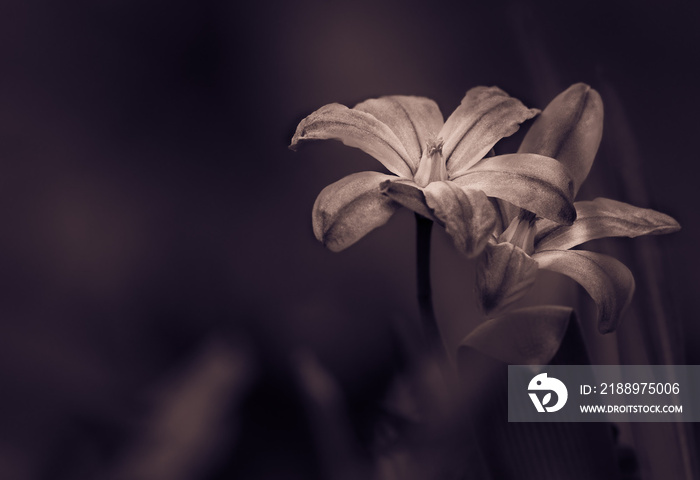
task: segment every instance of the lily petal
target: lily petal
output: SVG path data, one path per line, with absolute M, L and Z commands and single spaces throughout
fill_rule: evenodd
M 394 132 L 405 148 L 408 154 L 409 164 L 413 172 L 417 171 L 419 161 L 428 139 L 437 135 L 444 123 L 442 114 L 436 103 L 432 100 L 424 97 L 412 96 L 387 96 L 376 99 L 370 99 L 356 105 L 353 109 L 371 114 L 381 122 L 385 124 Z
M 482 190 L 486 195 L 503 199 L 517 206 L 535 213 L 539 216 L 564 224 L 571 225 L 576 217 L 576 213 L 573 203 L 573 192 L 572 183 L 564 167 L 557 161 L 551 158 L 533 154 L 509 154 L 484 159 L 460 176 L 451 179 L 460 186 Z
M 572 308 L 549 305 L 522 308 L 488 320 L 476 328 L 466 337 L 461 341 L 460 348 L 470 347 L 502 362 L 512 365 L 548 365 L 559 349 L 570 322 L 576 317 Z
M 440 220 L 434 216 L 432 211 L 428 206 L 423 190 L 410 180 L 396 179 L 394 176 L 392 179 L 384 181 L 380 186 L 381 193 L 401 205 L 411 210 L 444 226 Z
M 496 224 L 496 213 L 487 196 L 479 190 L 464 190 L 452 182 L 433 182 L 423 188 L 427 204 L 432 210 L 434 214 L 445 226 L 446 231 L 452 238 L 458 250 L 469 258 L 473 258 L 483 250 Z
M 320 140 L 333 139 L 342 141 L 346 145 L 359 148 L 381 162 L 389 171 L 406 178 L 412 178 L 411 160 L 404 146 L 391 128 L 372 115 L 368 113 L 352 109 L 340 104 L 334 103 L 325 106 L 314 112 L 299 123 L 290 145 L 291 149 L 296 150 L 300 143 L 311 140 Z
M 574 195 L 588 175 L 601 140 L 603 125 L 603 103 L 597 91 L 582 82 L 573 85 L 553 99 L 534 123 L 526 135 L 519 149 L 520 153 L 534 153 L 555 158 L 564 164 L 569 171 L 574 183 Z
M 574 250 L 549 250 L 536 253 L 533 257 L 541 268 L 561 273 L 573 279 L 585 289 L 596 303 L 598 308 L 598 331 L 604 334 L 614 331 L 618 325 L 624 310 L 631 300 L 635 287 L 635 282 L 632 274 L 626 266 L 612 257 L 594 252 Z
M 540 111 L 536 109 L 528 109 L 518 100 L 510 96 L 499 88 L 479 86 L 471 89 L 467 92 L 460 105 L 449 117 L 438 136 L 444 139 L 443 155 L 447 162 L 447 169 L 451 177 L 459 176 L 484 157 L 500 139 L 511 135 L 517 131 L 521 123 L 533 117 Z
M 535 281 L 537 270 L 537 263 L 526 252 L 510 243 L 506 242 L 497 244 L 488 243 L 477 264 L 477 270 L 476 285 L 482 308 L 487 315 L 496 314 L 506 309 L 512 304 L 524 296 L 530 289 Z
M 313 230 L 316 238 L 332 251 L 337 252 L 342 250 L 355 243 L 372 230 L 386 223 L 400 206 L 389 198 L 381 194 L 380 184 L 388 179 L 395 177 L 377 172 L 359 172 L 345 177 L 338 181 L 325 187 L 318 196 L 313 206 L 312 215 Z
M 680 230 L 680 225 L 671 217 L 655 210 L 636 207 L 626 203 L 604 198 L 597 198 L 592 201 L 576 202 L 577 219 L 572 226 L 563 226 L 557 225 L 538 234 L 539 239 L 536 239 L 536 250 L 566 250 L 591 240 L 608 237 L 628 237 L 632 238 L 643 235 L 671 233 Z
M 517 212 L 520 212 L 520 208 L 514 207 L 512 204 L 503 200 L 494 197 L 490 197 L 490 200 L 494 208 L 497 213 L 497 221 L 493 232 L 495 239 L 507 228 L 509 224 L 505 223 L 508 219 L 512 219 L 509 214 L 509 209 L 515 209 L 517 208 Z

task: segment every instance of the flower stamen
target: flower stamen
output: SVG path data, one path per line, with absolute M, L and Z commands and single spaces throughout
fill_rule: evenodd
M 421 158 L 418 169 L 414 177 L 414 181 L 421 187 L 426 187 L 430 182 L 445 180 L 447 179 L 447 172 L 445 159 L 443 158 L 442 149 L 444 145 L 444 140 L 440 137 L 432 137 L 426 141 L 426 145 Z

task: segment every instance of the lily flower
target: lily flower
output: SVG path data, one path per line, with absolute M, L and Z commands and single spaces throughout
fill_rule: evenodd
M 516 132 L 520 124 L 538 114 L 539 110 L 529 109 L 497 87 L 476 87 L 467 92 L 460 105 L 445 122 L 436 103 L 428 98 L 412 96 L 387 96 L 362 102 L 352 108 L 336 103 L 324 106 L 301 121 L 289 147 L 294 150 L 302 143 L 312 140 L 334 139 L 362 150 L 377 159 L 391 174 L 370 171 L 352 174 L 324 188 L 316 199 L 312 213 L 313 228 L 316 238 L 333 251 L 341 251 L 386 222 L 402 205 L 444 226 L 461 252 L 472 258 L 482 251 L 495 225 L 497 214 L 488 197 L 495 197 L 533 212 L 558 224 L 571 224 L 575 217 L 572 182 L 561 162 L 537 154 L 525 153 L 486 157 L 499 140 Z
M 608 333 L 616 329 L 623 311 L 631 300 L 635 286 L 633 275 L 625 265 L 610 256 L 594 252 L 571 249 L 588 241 L 600 238 L 672 233 L 680 229 L 679 224 L 669 216 L 653 210 L 640 208 L 621 202 L 605 198 L 597 198 L 591 201 L 575 201 L 576 219 L 572 226 L 560 225 L 542 218 L 533 212 L 500 202 L 501 224 L 489 241 L 477 266 L 477 285 L 483 309 L 487 315 L 499 314 L 525 295 L 534 284 L 537 271 L 541 268 L 564 274 L 580 284 L 597 304 L 599 332 Z M 568 169 L 573 181 L 575 194 L 588 174 L 601 140 L 603 120 L 603 105 L 599 94 L 587 85 L 578 83 L 572 86 L 560 94 L 547 106 L 525 137 L 519 151 L 536 153 L 558 159 Z

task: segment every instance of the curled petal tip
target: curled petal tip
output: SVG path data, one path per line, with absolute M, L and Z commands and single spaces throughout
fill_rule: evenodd
M 308 117 L 307 117 L 298 124 L 294 134 L 288 147 L 291 151 L 297 151 L 300 143 L 303 139 L 304 131 L 304 127 Z
M 346 106 L 338 103 L 332 103 L 323 106 L 301 120 L 297 126 L 289 147 L 292 151 L 297 149 L 300 143 L 307 140 L 324 139 L 336 139 L 343 140 L 337 134 L 326 132 L 327 128 L 323 123 L 328 123 L 329 117 L 333 117 L 348 110 Z M 310 129 L 311 135 L 309 133 Z
M 297 128 L 297 132 L 294 135 L 289 145 L 288 146 L 289 149 L 293 151 L 297 151 L 298 150 L 299 140 L 301 136 Z
M 669 223 L 666 227 L 662 233 L 674 233 L 678 231 L 682 228 L 679 222 L 673 218 L 669 216 L 668 219 L 669 219 Z
M 648 234 L 656 235 L 667 234 L 678 232 L 682 228 L 678 221 L 668 215 L 652 210 L 647 210 L 650 212 L 649 217 L 655 221 L 654 228 L 649 230 Z
M 577 213 L 575 207 L 571 206 L 571 209 L 568 205 L 561 208 L 560 212 L 559 217 L 562 221 L 562 225 L 570 226 L 574 223 L 577 218 Z

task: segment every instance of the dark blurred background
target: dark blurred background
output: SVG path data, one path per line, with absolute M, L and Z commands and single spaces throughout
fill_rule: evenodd
M 309 212 L 321 188 L 351 172 L 380 168 L 364 153 L 335 144 L 309 145 L 296 154 L 286 149 L 298 121 L 324 104 L 338 102 L 349 105 L 380 94 L 415 94 L 436 99 L 446 117 L 473 85 L 497 85 L 529 106 L 543 108 L 559 91 L 580 80 L 599 90 L 606 105 L 606 125 L 600 155 L 578 199 L 604 196 L 663 211 L 677 218 L 684 230 L 666 237 L 597 243 L 593 248 L 616 253 L 637 276 L 638 293 L 619 333 L 600 339 L 585 323 L 593 304 L 572 284 L 568 286 L 580 309 L 594 362 L 700 364 L 699 284 L 700 278 L 697 132 L 700 128 L 700 5 L 690 2 L 474 2 L 406 1 L 297 2 L 143 1 L 124 0 L 48 2 L 10 0 L 0 5 L 0 352 L 0 477 L 16 479 L 108 478 L 106 472 L 123 467 L 154 408 L 156 394 L 218 341 L 239 353 L 231 362 L 243 378 L 272 378 L 241 397 L 240 436 L 218 442 L 246 459 L 210 462 L 236 478 L 255 478 L 255 472 L 272 469 L 265 478 L 304 478 L 305 450 L 308 434 L 286 399 L 287 361 L 300 347 L 314 352 L 338 378 L 354 407 L 379 396 L 392 369 L 400 362 L 391 332 L 393 322 L 415 322 L 413 217 L 407 210 L 340 255 L 327 251 L 313 238 Z M 457 256 L 443 230 L 435 229 L 433 273 L 437 312 L 446 344 L 452 351 L 481 319 L 474 307 L 472 263 Z M 496 148 L 503 152 L 517 149 L 518 135 Z

